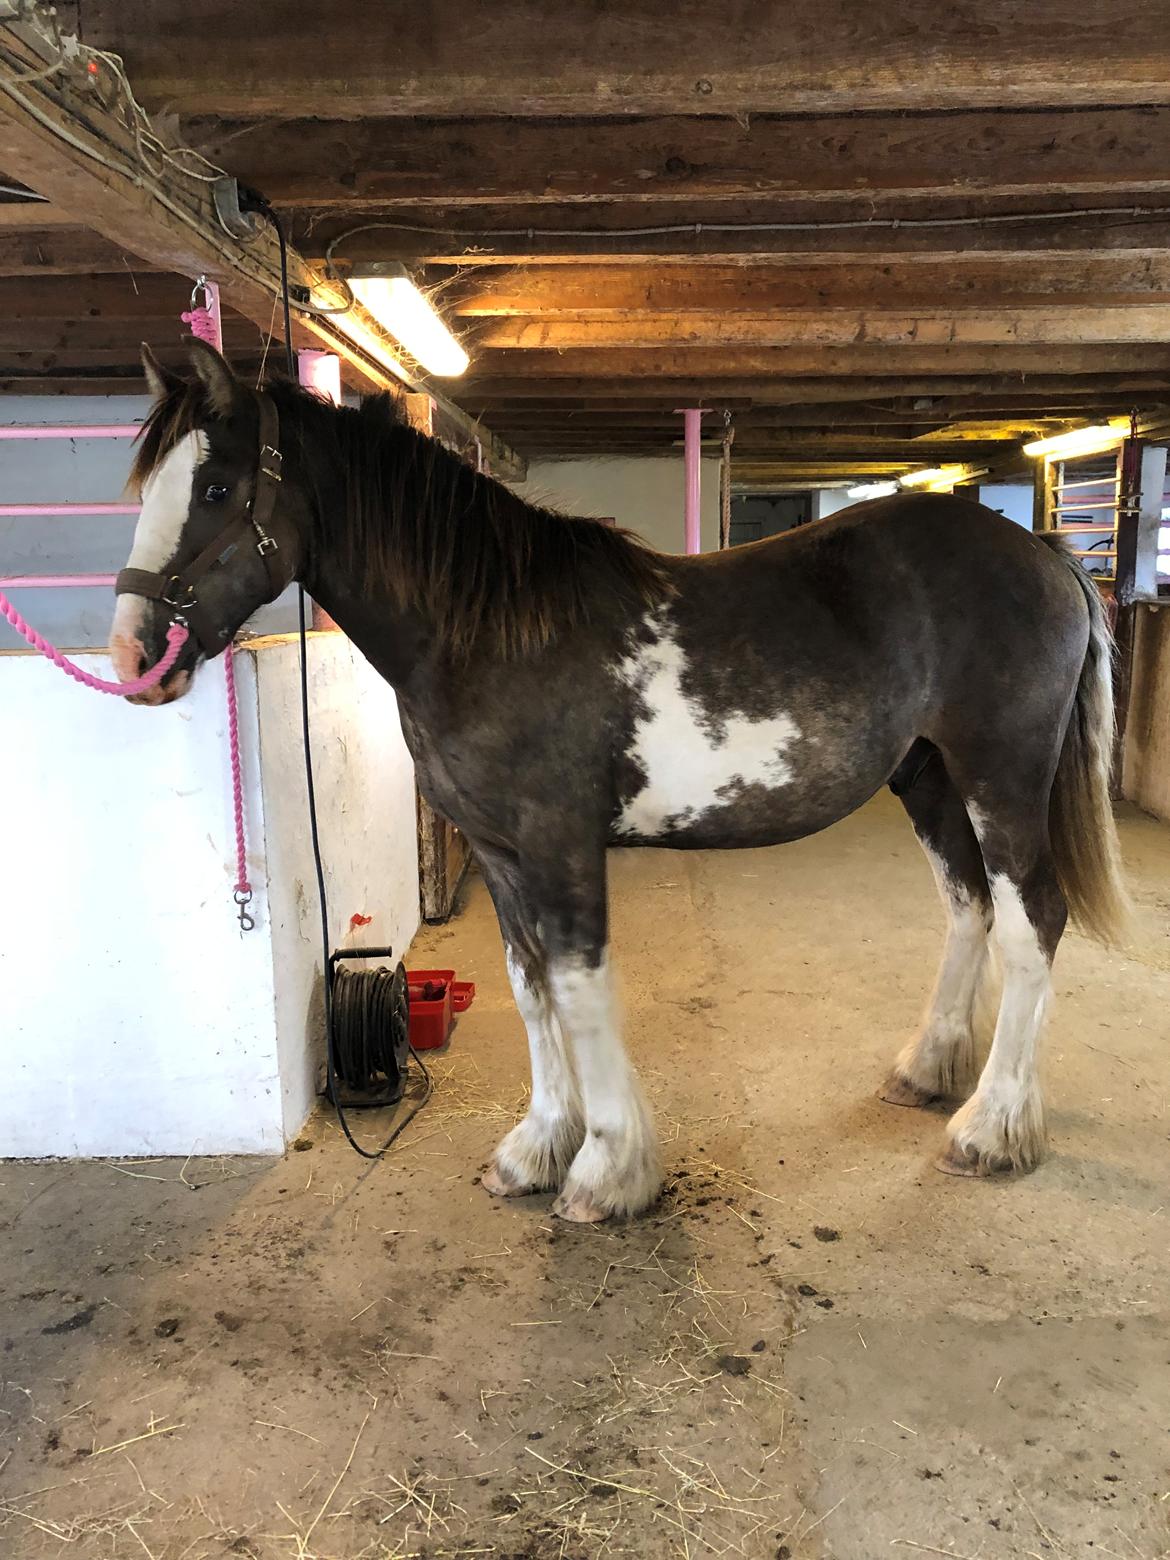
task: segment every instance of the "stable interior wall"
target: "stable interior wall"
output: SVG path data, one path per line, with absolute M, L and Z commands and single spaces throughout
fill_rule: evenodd
M 1126 725 L 1122 778 L 1123 796 L 1156 816 L 1170 822 L 1170 602 L 1165 607 L 1149 604 L 1137 605 L 1129 707 Z
M 4 1087 L 0 1091 L 0 1157 L 113 1156 L 279 1151 L 301 1125 L 315 1097 L 322 1049 L 320 932 L 305 805 L 295 639 L 258 640 L 238 653 L 236 666 L 254 931 L 241 933 L 231 895 L 236 863 L 222 664 L 203 667 L 189 696 L 162 708 L 136 707 L 82 688 L 34 653 L 0 653 L 0 719 L 20 753 L 5 779 L 5 895 L 0 896 L 0 988 L 4 993 Z M 308 639 L 319 816 L 334 946 L 345 946 L 353 913 L 373 916 L 360 941 L 405 952 L 419 919 L 413 767 L 401 737 L 394 694 L 340 633 Z M 109 676 L 104 656 L 81 655 L 85 669 Z
M 569 515 L 615 520 L 617 526 L 632 530 L 661 552 L 678 553 L 684 552 L 684 464 L 682 451 L 669 457 L 611 457 L 529 461 L 527 481 L 509 484 L 525 499 Z M 704 458 L 701 462 L 701 545 L 703 552 L 719 549 L 719 458 Z
M 124 491 L 134 451 L 131 439 L 0 440 L 0 503 L 132 503 Z M 127 563 L 137 518 L 132 515 L 99 515 L 83 513 L 67 516 L 0 517 L 0 575 L 115 573 Z M 38 588 L 10 592 L 18 609 L 52 644 L 78 648 L 105 645 L 113 613 L 113 595 L 110 587 Z M 150 409 L 150 397 L 143 396 L 0 396 L 0 426 L 140 423 Z M 250 626 L 258 632 L 292 631 L 296 622 L 295 594 L 289 591 L 277 602 L 260 610 Z M 18 648 L 25 643 L 9 625 L 0 619 L 0 649 Z

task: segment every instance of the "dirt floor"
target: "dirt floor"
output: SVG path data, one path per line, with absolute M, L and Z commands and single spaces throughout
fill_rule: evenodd
M 1047 1060 L 1052 1156 L 1033 1176 L 990 1184 L 953 1180 L 931 1169 L 944 1117 L 881 1105 L 874 1092 L 923 1005 L 941 947 L 941 915 L 925 863 L 896 802 L 884 796 L 827 834 L 781 850 L 730 855 L 624 851 L 613 858 L 614 941 L 624 976 L 631 1039 L 665 1137 L 669 1188 L 653 1214 L 622 1227 L 567 1227 L 550 1218 L 549 1197 L 500 1204 L 480 1191 L 476 1176 L 524 1098 L 526 1054 L 483 884 L 472 882 L 459 919 L 418 939 L 416 962 L 455 965 L 479 993 L 437 1066 L 437 1097 L 384 1164 L 361 1163 L 322 1114 L 285 1159 L 0 1165 L 0 1556 L 175 1560 L 209 1557 L 694 1557 L 1053 1557 L 1156 1557 L 1170 1554 L 1170 1122 L 1166 1086 L 1170 1015 L 1170 830 L 1133 813 L 1123 835 L 1141 912 L 1133 957 L 1106 953 L 1072 935 L 1061 949 Z

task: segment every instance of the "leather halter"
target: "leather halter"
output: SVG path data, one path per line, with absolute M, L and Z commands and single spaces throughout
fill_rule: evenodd
M 223 649 L 229 634 L 215 630 L 199 602 L 196 587 L 213 568 L 228 561 L 235 552 L 244 533 L 250 528 L 256 533 L 256 550 L 264 562 L 272 593 L 268 600 L 276 600 L 290 580 L 277 556 L 281 548 L 270 531 L 281 476 L 282 456 L 279 446 L 279 414 L 270 397 L 259 391 L 259 446 L 254 495 L 245 514 L 226 525 L 186 568 L 169 575 L 130 567 L 122 569 L 116 577 L 115 594 L 129 593 L 162 602 L 174 610 L 176 620 L 187 621 L 206 656 L 213 657 Z

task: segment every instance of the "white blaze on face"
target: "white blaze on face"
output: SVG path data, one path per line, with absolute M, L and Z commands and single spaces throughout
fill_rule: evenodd
M 795 721 L 785 713 L 757 721 L 731 713 L 714 721 L 685 691 L 686 658 L 664 619 L 653 624 L 656 640 L 641 646 L 619 666 L 619 675 L 636 693 L 645 711 L 636 721 L 630 755 L 646 776 L 646 784 L 625 806 L 616 826 L 621 834 L 652 837 L 661 833 L 668 821 L 676 825 L 690 823 L 707 810 L 730 802 L 743 787 L 757 784 L 772 788 L 788 784 L 793 774 L 785 753 L 800 733 Z
M 194 472 L 209 454 L 206 434 L 193 430 L 173 447 L 143 485 L 142 506 L 127 566 L 158 573 L 177 553 L 181 533 L 190 509 Z M 145 598 L 131 594 L 118 596 L 108 649 L 118 676 L 123 682 L 133 680 L 139 675 Z

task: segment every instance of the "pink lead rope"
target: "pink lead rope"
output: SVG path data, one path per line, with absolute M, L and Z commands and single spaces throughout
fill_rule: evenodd
M 0 614 L 30 645 L 77 682 L 96 691 L 115 696 L 130 697 L 155 687 L 174 666 L 190 633 L 183 621 L 173 621 L 167 629 L 167 650 L 155 666 L 132 682 L 105 681 L 83 670 L 54 647 L 29 624 L 8 597 L 0 589 Z M 232 782 L 237 870 L 233 896 L 238 907 L 241 930 L 252 930 L 256 922 L 248 910 L 253 891 L 247 875 L 247 866 L 237 700 L 234 672 L 234 646 L 229 642 L 224 655 L 225 683 Z M 218 286 L 200 278 L 193 292 L 190 310 L 180 316 L 195 335 L 221 351 Z M 206 302 L 197 307 L 195 299 L 202 289 Z
M 159 662 L 145 674 L 130 682 L 112 682 L 95 677 L 72 662 L 31 627 L 5 594 L 0 590 L 0 613 L 27 642 L 73 679 L 85 686 L 106 694 L 127 697 L 144 692 L 158 684 L 174 665 L 189 635 L 188 629 L 180 622 L 172 622 L 167 631 L 168 648 Z

